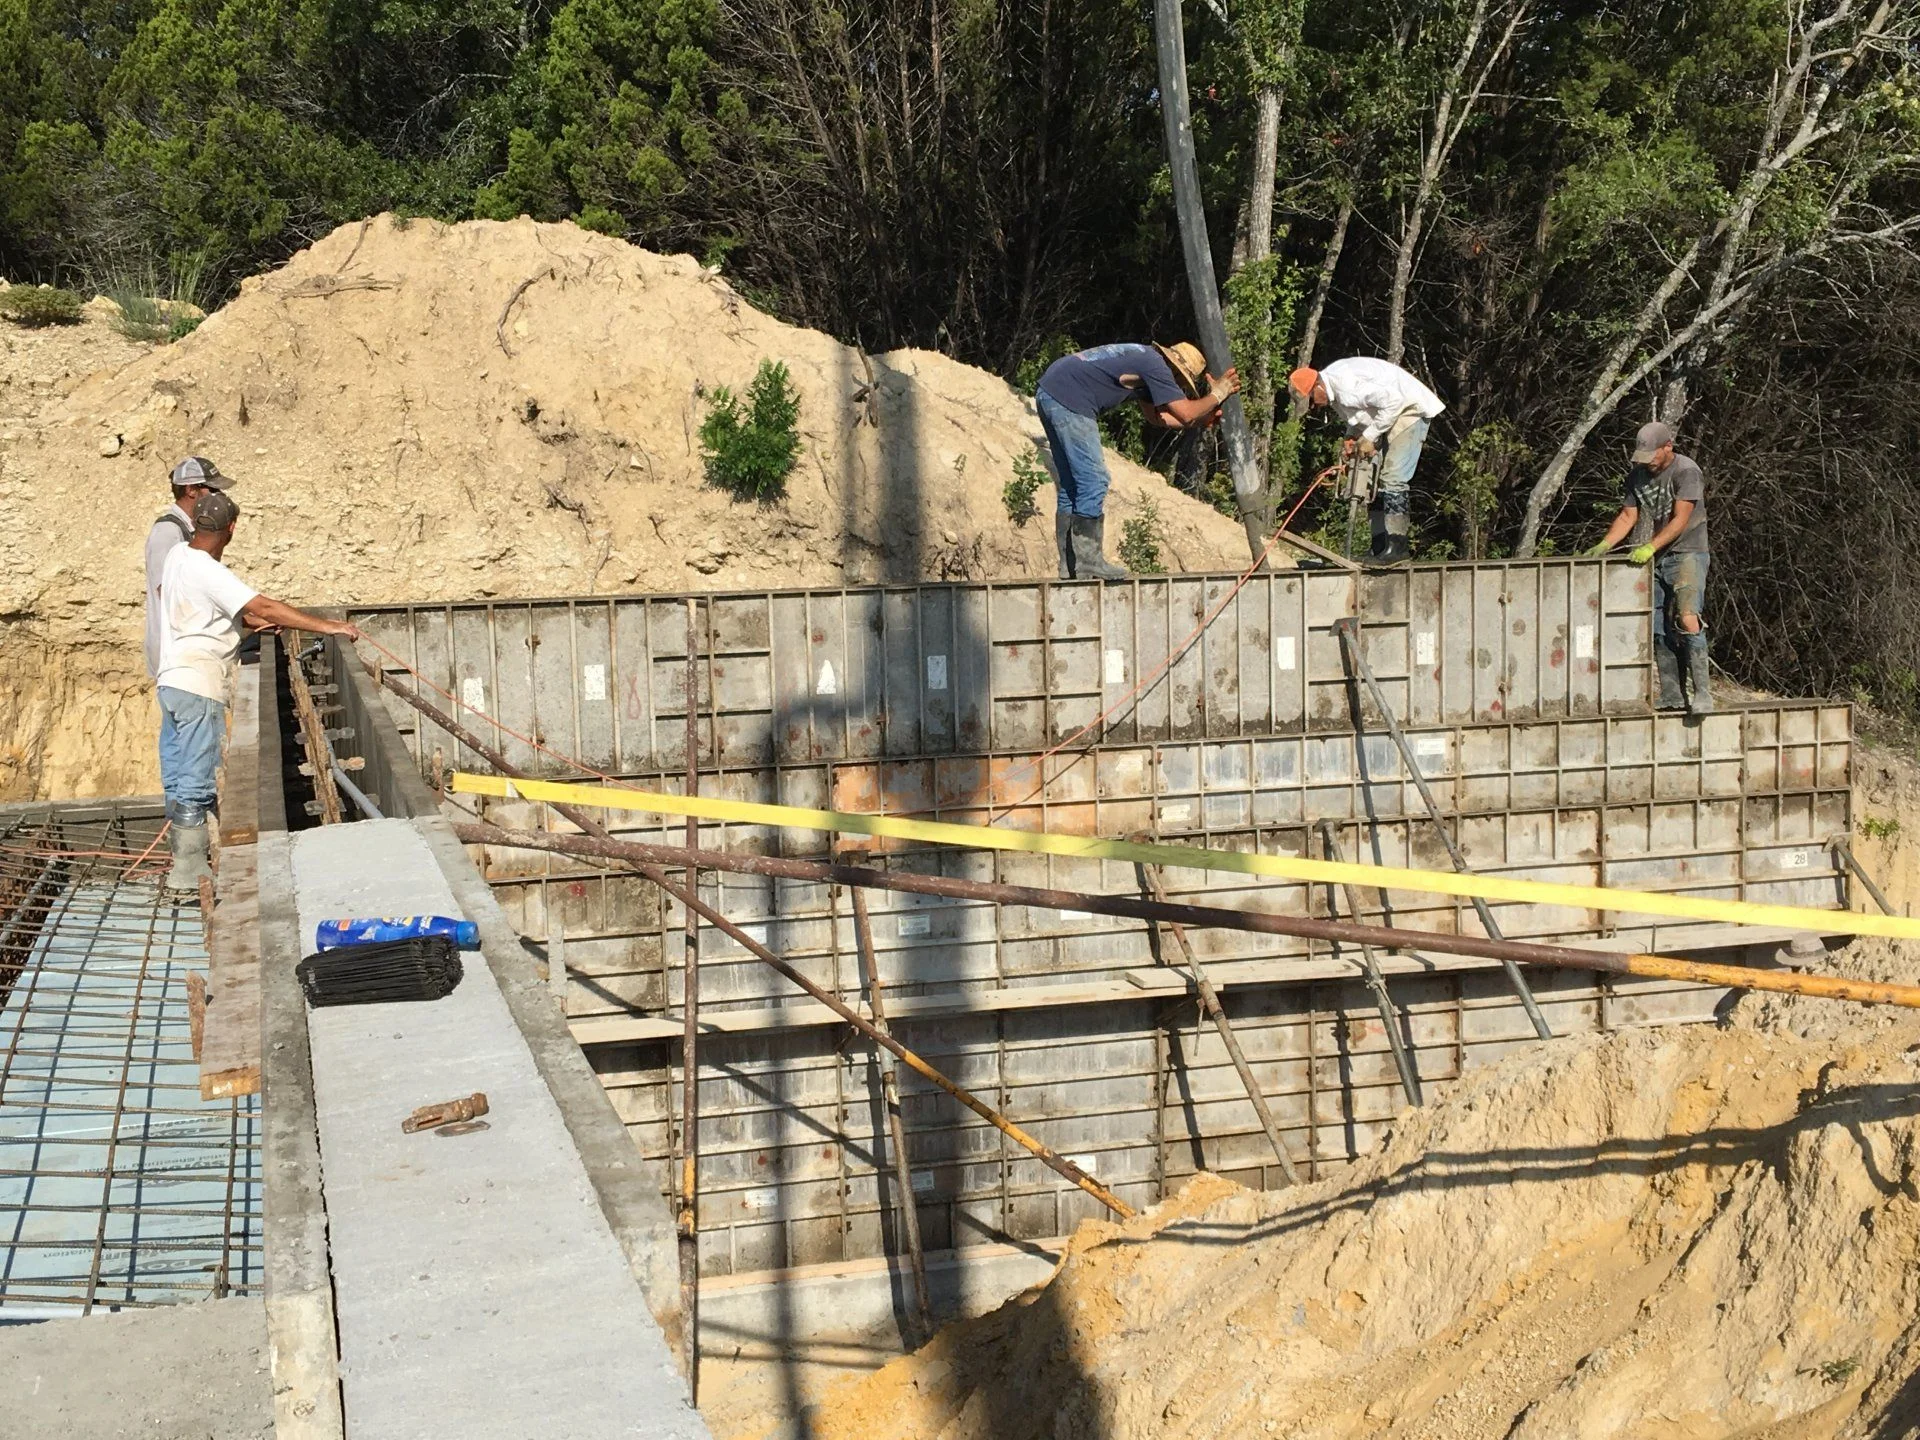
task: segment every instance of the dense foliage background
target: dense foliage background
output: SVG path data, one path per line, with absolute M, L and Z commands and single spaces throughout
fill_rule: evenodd
M 1546 6 L 1535 0 L 1190 0 L 1187 25 L 1197 138 L 1241 367 L 1258 381 L 1275 491 L 1293 492 L 1327 453 L 1325 426 L 1292 423 L 1273 383 L 1298 359 L 1386 353 L 1426 376 L 1449 404 L 1421 467 L 1417 520 L 1425 553 L 1486 556 L 1589 543 L 1616 498 L 1631 429 L 1659 413 L 1706 468 L 1716 548 L 1711 612 L 1719 657 L 1752 681 L 1790 690 L 1859 688 L 1911 708 L 1919 685 L 1920 272 L 1911 253 L 1920 122 L 1912 0 L 1626 0 Z M 868 347 L 934 346 L 1018 379 L 1068 343 L 1182 334 L 1189 314 L 1167 187 L 1148 3 L 1058 0 L 0 0 L 0 271 L 92 283 L 136 273 L 213 298 L 343 221 L 385 209 L 443 216 L 562 218 L 720 264 L 759 304 Z M 1220 458 L 1159 443 L 1152 454 L 1178 483 L 1217 493 Z

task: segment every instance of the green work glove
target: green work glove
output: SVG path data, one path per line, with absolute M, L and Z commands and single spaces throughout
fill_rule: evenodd
M 1650 563 L 1656 554 L 1655 547 L 1650 544 L 1644 544 L 1633 549 L 1628 556 L 1630 562 L 1636 565 L 1644 565 Z
M 1597 558 L 1608 554 L 1612 548 L 1611 544 L 1603 540 L 1582 553 L 1588 558 Z

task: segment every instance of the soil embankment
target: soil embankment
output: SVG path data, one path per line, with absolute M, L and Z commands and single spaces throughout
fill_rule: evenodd
M 183 453 L 205 453 L 235 477 L 243 515 L 229 562 L 254 585 L 297 604 L 1044 576 L 1055 568 L 1050 515 L 1013 526 L 1000 499 L 1014 459 L 1041 437 L 1029 403 L 997 378 L 932 352 L 869 355 L 764 315 L 691 258 L 659 256 L 570 225 L 406 222 L 384 217 L 340 229 L 243 291 L 182 342 L 156 349 L 128 342 L 102 320 L 42 332 L 0 328 L 0 496 L 15 518 L 0 540 L 0 799 L 154 792 L 151 702 L 140 656 L 142 537 L 167 498 L 166 472 Z M 803 454 L 780 504 L 738 504 L 703 484 L 697 433 L 714 386 L 744 387 L 763 358 L 786 362 L 800 398 Z M 1165 562 L 1177 570 L 1244 564 L 1241 527 L 1114 456 L 1110 537 L 1149 495 L 1162 513 Z
M 1643 1437 L 1874 1437 L 1910 1434 L 1920 1415 L 1920 1019 L 1906 1013 L 1746 999 L 1729 1025 L 1557 1041 L 1465 1079 L 1439 1103 L 1402 1119 L 1387 1149 L 1337 1179 L 1264 1196 L 1204 1176 L 1186 1196 L 1128 1225 L 1086 1225 L 1050 1285 L 979 1321 L 951 1327 L 920 1351 L 834 1393 L 811 1419 L 815 1440 L 1171 1440 L 1175 1437 Z M 1863 941 L 1839 962 L 1854 972 L 1913 978 L 1920 954 Z

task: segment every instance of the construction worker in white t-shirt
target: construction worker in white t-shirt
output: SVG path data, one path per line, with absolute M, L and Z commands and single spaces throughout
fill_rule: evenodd
M 1332 407 L 1347 429 L 1343 453 L 1349 461 L 1376 461 L 1377 491 L 1370 507 L 1373 564 L 1393 564 L 1410 558 L 1410 484 L 1431 420 L 1445 411 L 1445 404 L 1426 386 L 1403 368 L 1378 358 L 1354 357 L 1334 362 L 1320 370 L 1300 366 L 1289 375 L 1289 389 L 1312 408 Z
M 225 491 L 213 489 L 198 497 L 192 508 L 193 533 L 186 544 L 173 547 L 165 557 L 158 590 L 161 630 L 156 682 L 162 717 L 159 758 L 173 860 L 165 887 L 175 893 L 197 894 L 200 878 L 209 874 L 207 816 L 217 800 L 216 777 L 227 729 L 226 712 L 236 655 L 246 629 L 285 627 L 358 639 L 358 630 L 350 624 L 306 613 L 252 590 L 221 562 L 240 511 Z

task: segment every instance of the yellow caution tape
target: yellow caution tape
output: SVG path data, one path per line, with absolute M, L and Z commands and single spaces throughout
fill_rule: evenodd
M 1262 876 L 1309 883 L 1350 884 L 1506 902 L 1549 905 L 1692 920 L 1775 927 L 1821 934 L 1849 934 L 1920 940 L 1920 919 L 1528 880 L 1471 873 L 1439 872 L 1257 853 L 1116 840 L 748 802 L 454 772 L 451 785 L 454 792 L 682 816 L 722 822 L 858 834 L 933 844 L 1117 861 Z

